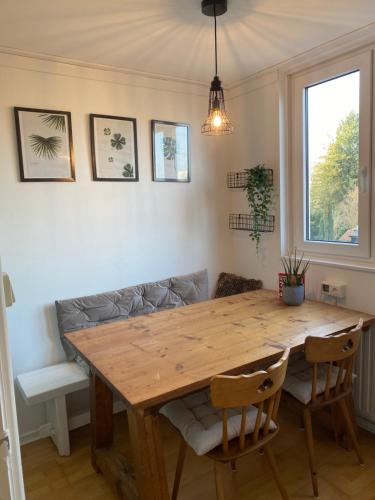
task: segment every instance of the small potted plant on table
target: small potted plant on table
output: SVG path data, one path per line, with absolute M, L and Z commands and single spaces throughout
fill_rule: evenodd
M 282 297 L 285 304 L 293 306 L 303 304 L 305 292 L 304 282 L 304 278 L 310 262 L 303 262 L 304 255 L 297 259 L 297 253 L 295 249 L 294 254 L 289 254 L 285 257 L 282 257 L 282 264 L 284 269 L 285 277 L 283 288 Z

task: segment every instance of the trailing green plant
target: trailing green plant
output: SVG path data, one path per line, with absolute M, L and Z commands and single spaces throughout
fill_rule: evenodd
M 268 171 L 263 164 L 258 164 L 255 168 L 245 169 L 247 175 L 247 182 L 244 188 L 249 205 L 253 221 L 252 229 L 250 229 L 249 236 L 252 240 L 256 242 L 256 248 L 258 254 L 261 235 L 261 229 L 265 222 L 265 219 L 269 216 L 269 212 L 272 205 L 272 196 L 274 188 L 272 184 L 269 180 Z
M 293 253 L 289 253 L 286 257 L 281 258 L 282 263 L 286 277 L 284 282 L 285 286 L 289 286 L 291 287 L 295 286 L 299 286 L 304 283 L 302 282 L 310 263 L 310 260 L 304 262 L 304 254 L 298 258 L 296 248 Z
M 62 143 L 62 139 L 58 136 L 46 137 L 41 137 L 43 136 L 33 134 L 29 136 L 29 140 L 30 146 L 36 156 L 40 158 L 51 160 L 56 157 L 58 153 Z
M 65 133 L 66 129 L 65 116 L 60 114 L 52 114 L 44 113 L 39 115 L 40 118 L 42 118 L 42 123 L 47 126 L 51 128 L 53 128 L 61 132 Z

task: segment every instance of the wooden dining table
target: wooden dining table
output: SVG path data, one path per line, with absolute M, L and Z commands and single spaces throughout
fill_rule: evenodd
M 97 472 L 102 472 L 113 485 L 120 498 L 127 500 L 169 500 L 169 494 L 159 424 L 159 408 L 167 402 L 207 387 L 212 377 L 218 374 L 236 374 L 253 370 L 273 362 L 288 346 L 293 353 L 302 350 L 307 335 L 325 336 L 336 334 L 354 327 L 361 316 L 367 329 L 375 320 L 374 316 L 340 307 L 308 300 L 298 307 L 285 306 L 275 291 L 259 290 L 219 299 L 215 299 L 68 333 L 66 338 L 90 367 L 90 392 L 92 448 L 92 464 Z M 114 394 L 124 402 L 127 410 L 132 454 L 132 465 L 113 450 L 113 398 Z

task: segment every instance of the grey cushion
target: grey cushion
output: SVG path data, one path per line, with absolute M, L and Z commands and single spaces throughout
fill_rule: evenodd
M 64 337 L 65 333 L 76 330 L 95 326 L 106 323 L 123 320 L 127 318 L 194 303 L 208 299 L 208 281 L 207 270 L 186 275 L 175 277 L 152 283 L 143 284 L 110 292 L 72 299 L 57 301 L 55 303 L 61 340 L 69 360 L 74 359 L 76 354 Z
M 211 404 L 209 388 L 202 391 L 177 400 L 172 401 L 163 406 L 160 411 L 181 433 L 186 442 L 190 445 L 199 456 L 207 453 L 222 443 L 223 428 L 222 417 L 222 409 L 214 408 Z M 242 414 L 240 408 L 228 409 L 228 435 L 229 441 L 240 435 Z M 254 430 L 258 409 L 251 405 L 248 408 L 246 419 L 246 433 L 250 433 Z M 271 420 L 270 425 L 270 432 L 274 431 L 277 427 L 275 423 Z M 266 419 L 266 414 L 263 414 L 261 423 L 264 424 Z
M 307 405 L 311 400 L 312 385 L 313 373 L 312 364 L 308 363 L 303 359 L 300 359 L 289 365 L 283 387 L 284 390 L 289 393 L 303 404 Z M 325 389 L 327 376 L 328 365 L 318 364 L 316 395 L 319 395 L 323 393 Z M 332 366 L 332 369 L 330 383 L 330 388 L 335 387 L 340 369 L 336 366 Z M 345 369 L 341 376 L 345 377 Z

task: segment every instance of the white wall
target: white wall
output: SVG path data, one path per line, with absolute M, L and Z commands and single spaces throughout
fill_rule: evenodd
M 233 271 L 242 274 L 263 280 L 265 287 L 274 289 L 278 287 L 277 273 L 281 271 L 280 214 L 279 136 L 279 72 L 272 71 L 247 82 L 233 91 L 230 106 L 237 132 L 231 139 L 231 152 L 233 160 L 233 170 L 240 170 L 263 162 L 268 167 L 273 168 L 275 176 L 275 207 L 276 223 L 275 234 L 263 234 L 260 254 L 256 256 L 255 243 L 250 240 L 246 232 L 231 231 L 230 238 Z M 325 300 L 319 293 L 321 280 L 342 281 L 347 284 L 347 295 L 340 305 L 364 312 L 375 313 L 375 272 L 361 271 L 329 265 L 312 264 L 307 275 L 307 297 L 318 300 Z M 230 212 L 246 213 L 248 209 L 245 194 L 240 189 L 230 195 Z
M 221 164 L 221 149 L 226 147 L 227 138 L 208 138 L 200 135 L 200 126 L 207 108 L 207 88 L 198 86 L 149 79 L 2 54 L 0 60 L 0 248 L 4 268 L 11 276 L 17 301 L 8 314 L 11 346 L 15 375 L 64 360 L 64 353 L 59 342 L 53 300 L 91 294 L 208 268 L 211 290 L 219 272 L 225 268 L 228 248 L 226 241 L 227 232 L 225 174 Z M 77 179 L 75 183 L 20 183 L 19 178 L 13 110 L 13 106 L 20 106 L 71 111 Z M 89 113 L 136 117 L 138 127 L 139 183 L 92 182 L 89 137 Z M 191 183 L 154 183 L 151 179 L 150 119 L 187 122 L 191 124 Z M 45 422 L 44 407 L 26 408 L 18 397 L 18 411 L 21 434 L 29 433 Z
M 230 170 L 238 171 L 264 163 L 267 168 L 272 168 L 274 173 L 274 206 L 271 213 L 275 214 L 275 232 L 262 235 L 260 248 L 257 256 L 255 241 L 251 241 L 247 232 L 234 230 L 230 231 L 231 267 L 232 272 L 262 280 L 265 288 L 275 289 L 277 285 L 277 275 L 280 257 L 279 210 L 279 179 L 278 100 L 278 89 L 277 74 L 273 72 L 259 81 L 255 79 L 242 87 L 233 90 L 229 104 L 236 130 L 231 139 L 231 159 Z M 235 213 L 248 213 L 249 209 L 245 194 L 242 189 L 231 189 L 230 194 L 230 212 Z

